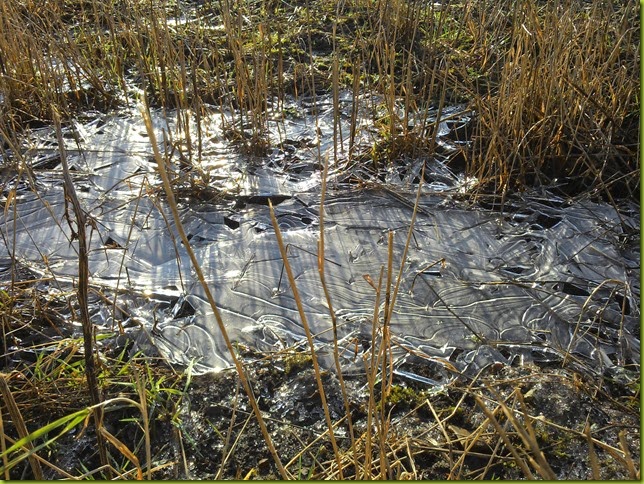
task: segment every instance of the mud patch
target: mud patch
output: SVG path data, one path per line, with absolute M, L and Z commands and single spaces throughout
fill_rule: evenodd
M 591 381 L 567 369 L 530 366 L 489 368 L 474 378 L 461 378 L 441 387 L 431 387 L 394 375 L 384 400 L 378 383 L 370 403 L 368 386 L 362 378 L 349 378 L 345 380 L 352 427 L 348 425 L 341 387 L 335 374 L 326 371 L 322 377 L 343 466 L 343 478 L 355 478 L 355 461 L 359 467 L 359 477 L 364 478 L 363 464 L 385 458 L 384 467 L 372 465 L 372 478 L 383 474 L 390 479 L 522 479 L 526 477 L 509 449 L 511 445 L 534 475 L 541 475 L 529 462 L 534 452 L 519 435 L 529 428 L 556 479 L 592 479 L 588 441 L 592 437 L 601 479 L 628 479 L 630 463 L 639 471 L 639 418 L 638 393 L 632 385 Z M 150 406 L 150 438 L 156 479 L 275 479 L 280 477 L 236 373 L 225 371 L 195 377 L 186 389 L 179 390 L 185 382 L 183 378 L 174 386 L 175 392 L 158 393 Z M 292 477 L 321 479 L 339 475 L 313 370 L 305 353 L 256 360 L 246 370 L 280 460 Z M 92 428 L 84 432 L 70 431 L 48 454 L 48 459 L 70 474 L 98 462 Z M 130 448 L 143 455 L 140 415 L 129 407 L 106 413 L 105 427 Z M 43 417 L 37 401 L 25 412 L 30 425 L 37 425 Z M 492 412 L 504 430 L 505 441 L 493 427 L 480 405 Z M 29 476 L 29 470 L 16 468 L 13 477 Z M 61 478 L 61 474 L 48 469 L 47 478 Z M 500 406 L 511 409 L 512 419 L 505 416 Z M 410 367 L 403 369 L 413 374 L 424 370 Z M 366 458 L 367 446 L 372 450 L 370 459 Z M 20 383 L 15 379 L 11 384 L 16 390 Z M 159 367 L 158 374 L 171 374 Z M 288 360 L 298 358 L 295 367 Z

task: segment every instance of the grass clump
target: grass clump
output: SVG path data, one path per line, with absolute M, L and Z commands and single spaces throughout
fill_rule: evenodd
M 136 357 L 128 361 L 121 354 L 119 359 L 107 359 L 99 378 L 99 384 L 104 397 L 99 406 L 90 404 L 83 365 L 84 358 L 77 358 L 71 365 L 68 358 L 62 359 L 54 354 L 39 357 L 36 363 L 26 366 L 21 370 L 2 374 L 3 416 L 1 472 L 4 478 L 85 478 L 115 476 L 122 478 L 143 478 L 144 474 L 149 478 L 165 465 L 151 462 L 151 454 L 158 451 L 158 445 L 150 443 L 152 436 L 159 432 L 169 432 L 176 418 L 183 394 L 183 384 L 190 379 L 170 369 Z M 95 446 L 97 435 L 103 436 L 107 445 L 107 464 L 101 464 Z M 88 429 L 89 420 L 100 407 L 102 419 L 97 427 Z M 64 456 L 75 441 L 79 454 L 72 458 Z M 15 437 L 14 430 L 22 427 L 19 440 Z M 56 346 L 67 347 L 69 342 L 62 341 Z M 38 466 L 34 465 L 32 453 L 36 453 Z M 31 462 L 31 471 L 24 465 Z M 44 347 L 38 350 L 46 352 L 48 348 Z

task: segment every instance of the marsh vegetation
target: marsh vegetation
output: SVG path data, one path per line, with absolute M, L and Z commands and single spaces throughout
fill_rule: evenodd
M 639 15 L 636 1 L 518 0 L 479 1 L 173 0 L 6 0 L 0 3 L 0 176 L 1 190 L 0 319 L 2 323 L 0 437 L 2 478 L 180 478 L 513 479 L 517 478 L 640 479 L 639 307 Z M 213 339 L 213 352 L 186 328 L 200 317 Z M 269 319 L 255 300 L 284 309 L 289 317 Z M 459 233 L 477 227 L 483 232 L 458 246 Z M 430 335 L 419 330 L 431 319 L 445 321 Z M 457 291 L 440 286 L 454 279 L 464 283 Z M 532 298 L 537 302 L 522 309 L 512 304 Z M 236 299 L 253 282 L 250 299 Z M 340 288 L 339 273 L 353 289 Z M 355 262 L 355 275 L 341 272 Z

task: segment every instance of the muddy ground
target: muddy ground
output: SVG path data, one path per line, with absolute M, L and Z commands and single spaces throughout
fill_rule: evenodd
M 639 476 L 640 435 L 639 386 L 637 376 L 624 372 L 599 379 L 556 365 L 548 366 L 490 366 L 473 379 L 460 376 L 446 384 L 431 387 L 394 374 L 383 409 L 380 382 L 375 387 L 371 440 L 372 476 L 394 479 L 524 479 L 527 471 L 539 479 L 545 470 L 534 448 L 518 434 L 521 430 L 532 434 L 554 476 L 559 479 L 591 479 L 594 471 L 602 479 L 627 479 Z M 115 384 L 124 367 L 146 381 L 153 474 L 154 479 L 276 479 L 280 477 L 235 370 L 194 376 L 188 384 L 184 373 L 177 373 L 162 363 L 146 364 L 136 358 L 112 371 L 106 397 L 127 396 L 138 399 L 131 386 Z M 314 479 L 339 477 L 310 357 L 304 352 L 260 357 L 247 353 L 247 373 L 281 462 L 293 477 Z M 342 458 L 343 478 L 355 478 L 354 454 L 363 474 L 369 407 L 369 391 L 364 374 L 345 377 L 355 442 L 352 446 L 338 375 L 324 370 L 323 379 L 330 416 L 337 425 L 335 434 Z M 81 377 L 75 386 L 58 378 L 58 403 L 24 378 L 25 373 L 16 371 L 6 375 L 30 431 L 87 404 Z M 91 422 L 85 427 L 78 425 L 39 455 L 74 477 L 99 467 L 95 436 Z M 143 427 L 139 411 L 131 406 L 107 405 L 104 426 L 145 463 Z M 439 380 L 444 373 L 430 365 L 405 365 L 398 369 Z M 124 474 L 133 467 L 116 447 L 109 447 L 114 467 Z M 25 461 L 10 472 L 13 479 L 32 478 L 31 470 Z M 494 412 L 501 433 L 488 422 L 481 405 Z M 45 478 L 56 479 L 65 476 L 45 464 Z M 385 417 L 389 429 L 380 438 L 378 414 Z M 14 436 L 15 431 L 3 408 L 5 431 Z M 513 409 L 513 418 L 504 417 L 499 401 Z M 530 418 L 524 417 L 522 404 Z

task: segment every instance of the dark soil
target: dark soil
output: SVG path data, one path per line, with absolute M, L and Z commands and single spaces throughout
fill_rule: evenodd
M 388 459 L 383 471 L 391 479 L 523 479 L 526 475 L 497 431 L 486 421 L 480 402 L 496 415 L 510 445 L 514 447 L 535 477 L 541 476 L 530 464 L 528 455 L 534 455 L 499 407 L 500 400 L 512 409 L 521 429 L 531 429 L 548 464 L 558 479 L 593 479 L 586 428 L 593 435 L 600 479 L 630 479 L 629 465 L 639 474 L 640 437 L 639 386 L 632 376 L 594 381 L 561 367 L 489 367 L 473 380 L 460 377 L 445 387 L 432 388 L 395 376 L 383 410 L 379 383 L 376 387 L 377 414 L 382 410 L 390 426 L 381 442 L 375 423 L 372 434 L 373 461 L 379 459 L 382 444 Z M 226 371 L 194 377 L 185 390 L 186 379 L 160 363 L 148 367 L 148 406 L 154 479 L 275 479 L 280 477 L 235 371 Z M 295 478 L 339 477 L 332 472 L 335 462 L 311 360 L 306 353 L 266 358 L 247 364 L 247 372 L 281 462 Z M 41 455 L 73 476 L 99 466 L 93 429 L 91 425 L 82 432 L 79 425 Z M 351 440 L 338 375 L 327 371 L 322 376 L 332 421 L 341 421 L 334 433 L 343 456 L 343 478 L 355 478 Z M 104 426 L 145 463 L 144 443 L 140 414 L 134 407 L 108 408 Z M 345 379 L 359 465 L 364 462 L 369 396 L 364 375 Z M 51 400 L 37 397 L 34 388 L 14 373 L 9 382 L 31 431 L 49 422 Z M 12 470 L 11 478 L 30 478 L 30 468 L 25 462 Z M 114 447 L 109 448 L 116 467 L 124 458 Z M 78 400 L 65 406 L 66 413 L 87 403 Z M 13 436 L 14 429 L 2 410 L 6 432 Z M 57 479 L 62 474 L 46 467 L 46 478 Z M 521 415 L 521 396 L 531 424 Z M 422 373 L 422 368 L 407 367 L 406 371 Z M 627 445 L 627 458 L 622 452 Z M 71 391 L 75 399 L 80 393 Z

